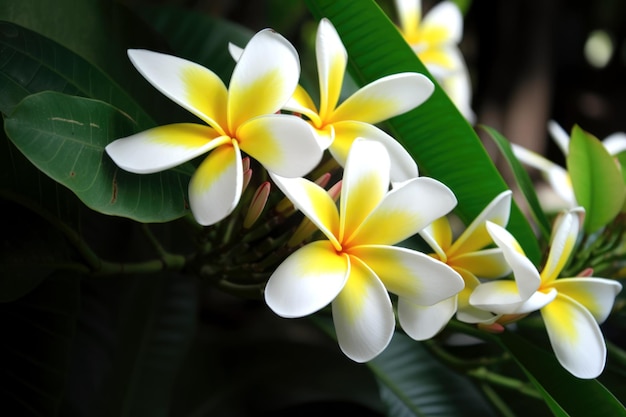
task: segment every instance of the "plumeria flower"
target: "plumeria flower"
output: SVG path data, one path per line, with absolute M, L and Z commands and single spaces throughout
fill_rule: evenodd
M 416 177 L 418 173 L 415 162 L 402 146 L 392 137 L 374 125 L 378 123 L 411 110 L 421 104 L 430 97 L 434 89 L 433 83 L 423 74 L 413 73 L 400 73 L 386 76 L 363 87 L 339 104 L 340 95 L 345 75 L 347 60 L 347 52 L 335 28 L 328 19 L 322 18 L 319 24 L 316 39 L 316 56 L 319 79 L 320 99 L 319 107 L 316 106 L 310 96 L 301 85 L 297 87 L 294 97 L 283 108 L 304 115 L 315 129 L 322 147 L 328 149 L 338 163 L 344 166 L 350 148 L 356 137 L 363 137 L 383 143 L 390 154 L 392 161 L 392 181 L 399 182 Z
M 544 321 L 551 345 L 558 360 L 564 368 L 577 377 L 586 379 L 598 377 L 604 368 L 606 359 L 606 346 L 599 325 L 606 320 L 612 308 L 616 296 L 621 290 L 621 284 L 613 280 L 594 277 L 578 277 L 557 279 L 574 249 L 584 212 L 582 208 L 575 208 L 560 215 L 555 222 L 548 259 L 540 274 L 524 254 L 517 241 L 502 227 L 493 223 L 488 223 L 487 228 L 495 242 L 503 251 L 513 270 L 515 280 L 502 280 L 482 283 L 475 289 L 470 298 L 472 305 L 498 314 L 523 315 L 539 310 Z
M 562 199 L 568 208 L 576 207 L 578 205 L 575 196 L 570 176 L 566 169 L 554 162 L 537 153 L 531 151 L 517 144 L 512 144 L 513 150 L 517 158 L 522 162 L 534 168 L 539 170 L 544 178 L 557 195 Z M 569 147 L 570 137 L 567 133 L 559 124 L 551 120 L 548 124 L 548 129 L 551 136 L 566 158 L 569 153 Z M 618 132 L 610 135 L 602 141 L 609 154 L 616 155 L 626 150 L 626 133 Z
M 436 5 L 422 18 L 421 0 L 394 0 L 399 17 L 399 24 L 402 35 L 424 64 L 437 80 L 462 114 L 471 122 L 476 118 L 471 108 L 471 85 L 469 73 L 465 61 L 457 45 L 461 42 L 463 31 L 463 17 L 458 7 L 452 1 L 444 1 Z
M 265 299 L 269 307 L 279 316 L 290 318 L 307 316 L 330 304 L 339 345 L 344 353 L 355 362 L 366 362 L 382 352 L 391 339 L 395 326 L 395 318 L 388 290 L 419 305 L 432 305 L 459 292 L 463 286 L 462 278 L 448 266 L 420 252 L 404 248 L 392 246 L 414 234 L 433 220 L 449 212 L 457 204 L 454 194 L 442 183 L 430 178 L 416 178 L 390 191 L 390 158 L 384 146 L 376 141 L 356 139 L 348 156 L 342 182 L 339 209 L 328 192 L 313 182 L 302 178 L 286 178 L 270 174 L 277 185 L 308 218 L 316 225 L 326 238 L 305 245 L 290 255 L 270 277 L 265 290 Z
M 243 186 L 242 151 L 259 161 L 268 170 L 288 177 L 305 175 L 320 162 L 322 153 L 310 126 L 298 117 L 277 113 L 293 93 L 299 79 L 300 69 L 297 52 L 287 40 L 272 30 L 268 29 L 259 32 L 250 40 L 234 70 L 228 89 L 216 74 L 202 66 L 177 57 L 145 50 L 129 50 L 128 54 L 133 64 L 145 78 L 165 95 L 201 119 L 207 124 L 180 123 L 157 127 L 113 142 L 105 149 L 118 166 L 128 171 L 143 174 L 166 170 L 211 151 L 192 176 L 189 186 L 189 203 L 196 220 L 203 225 L 211 225 L 225 218 L 239 202 Z
M 444 262 L 456 271 L 464 279 L 465 287 L 460 293 L 431 306 L 418 306 L 405 299 L 400 299 L 398 309 L 400 323 L 407 334 L 417 340 L 425 340 L 431 338 L 443 328 L 454 314 L 461 321 L 472 323 L 486 323 L 494 320 L 496 315 L 469 305 L 470 294 L 480 283 L 479 278 L 500 278 L 509 274 L 511 269 L 499 248 L 484 248 L 493 242 L 486 229 L 486 222 L 490 221 L 502 226 L 508 223 L 512 192 L 508 190 L 495 197 L 492 201 L 454 242 L 451 225 L 447 217 L 441 217 L 423 229 L 419 233 L 435 252 L 431 256 Z

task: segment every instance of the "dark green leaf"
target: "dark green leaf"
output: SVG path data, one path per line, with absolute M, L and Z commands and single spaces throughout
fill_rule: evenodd
M 79 309 L 79 280 L 77 276 L 56 274 L 47 279 L 36 289 L 18 300 L 8 303 L 0 304 L 0 327 L 2 331 L 2 340 L 0 344 L 0 400 L 3 412 L 7 415 L 28 417 L 55 416 L 64 396 L 71 348 L 75 330 L 75 324 Z
M 573 127 L 567 160 L 567 165 L 578 204 L 585 208 L 585 230 L 589 233 L 593 233 L 613 220 L 623 207 L 626 194 L 626 189 L 622 175 L 614 159 L 599 140 L 583 130 L 578 126 Z
M 459 201 L 457 213 L 466 224 L 473 220 L 493 198 L 508 187 L 490 159 L 479 138 L 440 87 L 436 86 L 435 92 L 423 105 L 388 122 L 392 134 L 411 154 L 417 162 L 422 174 L 438 179 L 451 188 Z M 424 66 L 403 39 L 394 25 L 373 1 L 329 0 L 307 0 L 307 5 L 316 18 L 328 17 L 335 26 L 348 52 L 351 74 L 357 82 L 363 85 L 387 75 L 403 72 L 418 72 L 431 76 Z M 539 262 L 540 252 L 536 238 L 528 222 L 514 203 L 508 227 L 520 242 L 531 260 Z
M 149 175 L 135 175 L 119 169 L 104 152 L 104 147 L 115 138 L 124 137 L 134 132 L 134 124 L 126 114 L 103 102 L 51 92 L 44 92 L 27 97 L 19 104 L 11 116 L 6 119 L 5 128 L 8 136 L 22 153 L 39 169 L 61 184 L 73 191 L 87 206 L 102 213 L 122 216 L 145 222 L 163 222 L 179 218 L 187 213 L 186 194 L 189 172 L 168 171 Z
M 554 355 L 536 346 L 513 332 L 505 332 L 495 339 L 510 353 L 544 398 L 547 404 L 556 416 L 586 417 L 594 415 L 601 416 L 626 416 L 626 408 L 597 380 L 578 379 L 567 372 L 557 361 Z
M 518 186 L 522 192 L 531 210 L 531 213 L 537 224 L 545 241 L 549 241 L 551 231 L 551 227 L 539 203 L 534 186 L 527 172 L 521 165 L 513 152 L 509 141 L 493 128 L 486 126 L 481 126 L 489 135 L 494 141 L 504 156 L 512 171 Z
M 388 417 L 436 416 L 476 416 L 485 417 L 495 415 L 482 396 L 470 381 L 435 360 L 421 344 L 410 339 L 406 335 L 397 332 L 386 350 L 368 364 L 378 379 L 381 390 L 381 397 L 388 407 Z

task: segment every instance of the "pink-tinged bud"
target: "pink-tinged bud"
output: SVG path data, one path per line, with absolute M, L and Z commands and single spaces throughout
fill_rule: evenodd
M 316 184 L 323 188 L 325 188 L 328 183 L 329 183 L 331 176 L 331 174 L 327 172 L 328 173 L 326 173 L 322 175 L 314 181 Z
M 256 221 L 259 218 L 265 207 L 269 196 L 270 190 L 270 183 L 267 181 L 261 184 L 257 189 L 253 197 L 243 222 L 243 227 L 247 229 L 251 227 Z
M 248 169 L 243 171 L 243 178 L 242 193 L 246 190 L 250 182 L 253 172 L 253 170 L 248 168 Z
M 482 323 L 478 323 L 477 326 L 479 329 L 489 333 L 498 334 L 504 332 L 505 328 L 502 324 L 495 322 L 497 323 L 488 324 Z
M 328 191 L 328 193 L 334 201 L 338 201 L 337 200 L 340 195 L 342 187 L 342 180 L 340 180 L 331 187 Z
M 246 156 L 242 158 L 242 162 L 243 172 L 245 172 L 250 169 L 250 158 Z
M 594 272 L 593 268 L 585 268 L 584 270 L 580 272 L 577 276 L 580 277 L 592 277 Z

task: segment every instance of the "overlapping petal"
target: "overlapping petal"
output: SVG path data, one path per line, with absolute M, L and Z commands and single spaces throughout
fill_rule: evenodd
M 338 251 L 342 248 L 337 238 L 339 235 L 339 214 L 336 204 L 330 195 L 322 188 L 313 182 L 303 178 L 286 178 L 270 173 L 271 178 L 274 182 L 296 207 L 318 227 L 333 244 Z
M 542 283 L 545 285 L 550 283 L 556 279 L 567 262 L 574 247 L 577 239 L 580 226 L 578 215 L 573 211 L 561 213 L 555 222 L 549 255 L 541 274 Z
M 338 255 L 329 241 L 318 241 L 309 244 L 299 249 L 288 257 L 273 273 L 267 283 L 264 294 L 267 305 L 278 315 L 289 318 L 306 316 L 319 310 L 332 302 L 343 289 L 350 275 L 352 276 L 350 263 L 347 255 Z
M 332 126 L 334 130 L 334 137 L 330 146 L 330 151 L 333 157 L 340 165 L 345 166 L 348 154 L 354 141 L 359 137 L 378 142 L 384 145 L 388 153 L 391 160 L 391 168 L 390 177 L 392 182 L 402 182 L 414 178 L 418 176 L 418 168 L 414 160 L 402 145 L 395 139 L 382 130 L 371 124 L 357 121 L 344 121 L 335 123 Z
M 332 311 L 338 342 L 342 351 L 351 359 L 357 362 L 365 362 L 372 359 L 384 350 L 392 338 L 395 327 L 395 319 L 390 298 L 384 286 L 372 271 L 358 259 L 350 256 L 350 275 L 345 285 L 332 304 Z
M 592 314 L 579 303 L 563 294 L 559 293 L 555 300 L 543 308 L 541 312 L 552 347 L 561 365 L 576 377 L 587 379 L 594 378 L 600 375 L 604 367 L 606 359 L 606 348 L 600 328 Z
M 316 40 L 316 56 L 320 86 L 320 105 L 319 114 L 324 120 L 332 114 L 339 100 L 347 63 L 347 52 L 336 30 L 327 18 L 320 19 Z
M 500 280 L 482 283 L 476 287 L 469 298 L 470 304 L 483 310 L 499 314 L 513 314 L 532 294 L 527 297 L 522 297 L 518 289 L 516 282 L 511 280 Z
M 127 52 L 130 60 L 141 74 L 156 88 L 169 98 L 219 131 L 219 135 L 225 135 L 227 100 L 228 93 L 225 85 L 217 75 L 203 66 L 181 58 L 146 50 L 132 49 Z
M 453 316 L 457 308 L 457 297 L 450 297 L 431 306 L 424 306 L 415 304 L 404 298 L 400 298 L 398 302 L 398 314 L 399 322 L 402 328 L 412 339 L 420 341 L 429 339 L 433 337 L 441 331 Z
M 230 143 L 230 138 L 224 137 L 218 138 L 218 132 L 207 126 L 186 123 L 161 126 L 144 131 L 125 138 L 118 139 L 106 146 L 106 151 L 118 166 L 127 171 L 140 174 L 155 173 L 174 167 L 206 153 L 210 150 L 225 143 Z
M 300 85 L 298 85 L 293 95 L 282 108 L 286 110 L 302 114 L 311 120 L 312 124 L 315 126 L 321 126 L 321 120 L 316 107 L 312 99 L 305 89 Z
M 333 123 L 348 120 L 356 120 L 368 123 L 375 124 L 413 109 L 428 99 L 434 90 L 434 85 L 424 74 L 412 73 L 398 73 L 381 78 L 359 89 L 339 106 L 330 117 L 328 123 Z
M 459 274 L 447 265 L 423 253 L 399 247 L 379 245 L 368 245 L 351 248 L 351 254 L 358 257 L 372 269 L 384 284 L 389 291 L 416 304 L 423 305 L 432 305 L 452 296 L 462 290 L 464 285 L 463 280 Z
M 451 190 L 439 181 L 426 177 L 420 177 L 408 181 L 401 186 L 390 191 L 376 208 L 361 225 L 353 237 L 353 243 L 358 245 L 373 244 L 395 244 L 413 235 L 434 220 L 449 213 L 456 205 L 457 201 Z
M 215 224 L 230 214 L 237 204 L 241 196 L 243 184 L 243 171 L 240 151 L 236 141 L 231 141 L 231 144 L 223 145 L 211 152 L 200 165 L 192 177 L 189 186 L 189 203 L 194 216 L 199 223 L 206 226 Z
M 511 268 L 503 254 L 499 248 L 491 248 L 474 252 L 466 253 L 451 259 L 450 262 L 456 267 L 465 269 L 482 278 L 498 278 L 506 276 L 511 272 Z
M 348 157 L 343 177 L 343 185 L 341 190 L 340 231 L 339 239 L 343 242 L 347 242 L 364 220 L 380 202 L 387 192 L 389 185 L 390 160 L 384 148 L 380 143 L 361 139 L 357 139 L 359 145 L 353 147 Z
M 616 295 L 622 290 L 622 284 L 616 281 L 602 278 L 589 277 L 587 278 L 565 278 L 554 281 L 551 286 L 560 293 L 576 301 L 586 308 L 600 324 L 604 322 L 612 310 Z
M 281 114 L 272 114 L 254 118 L 244 123 L 238 128 L 236 133 L 242 150 L 262 164 L 267 170 L 286 177 L 293 177 L 305 175 L 317 166 L 322 156 L 322 151 L 316 142 L 313 130 L 309 124 L 299 118 Z
M 291 97 L 298 83 L 300 72 L 299 57 L 294 47 L 286 39 L 276 32 L 270 29 L 265 29 L 254 35 L 245 48 L 233 72 L 229 86 L 228 103 L 228 127 L 232 132 L 245 121 L 261 115 L 276 113 Z
M 400 22 L 400 26 L 404 35 L 409 41 L 417 39 L 418 29 L 421 19 L 421 0 L 395 0 L 396 10 L 397 10 Z
M 452 1 L 442 1 L 431 8 L 423 18 L 421 24 L 422 40 L 431 44 L 457 44 L 461 41 L 463 32 L 463 17 L 458 7 Z

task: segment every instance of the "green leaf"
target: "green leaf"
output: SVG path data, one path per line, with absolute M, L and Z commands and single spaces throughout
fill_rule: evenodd
M 16 301 L 0 304 L 0 327 L 2 331 L 2 340 L 0 344 L 0 402 L 6 415 L 27 417 L 56 416 L 62 400 L 64 396 L 70 356 L 80 304 L 80 281 L 78 277 L 66 274 L 55 274 L 44 281 L 38 288 Z
M 566 162 L 578 204 L 584 207 L 586 212 L 584 226 L 587 233 L 592 233 L 611 222 L 623 208 L 626 195 L 626 189 L 622 175 L 614 159 L 599 140 L 592 135 L 584 131 L 578 126 L 574 126 L 572 130 L 569 152 Z
M 388 408 L 388 416 L 393 417 L 426 416 L 430 417 L 441 416 L 477 416 L 486 417 L 496 415 L 473 384 L 467 379 L 456 373 L 433 358 L 421 344 L 412 340 L 402 333 L 396 332 L 389 346 L 376 358 L 367 364 L 377 377 L 381 390 L 381 398 Z
M 118 85 L 102 71 L 71 51 L 37 33 L 7 22 L 0 22 L 0 46 L 2 50 L 0 57 L 0 95 L 0 111 L 9 115 L 15 106 L 28 95 L 47 90 L 62 92 L 71 95 L 77 95 L 102 100 L 118 108 L 135 121 L 137 130 L 152 127 L 155 123 L 135 101 Z
M 508 330 L 495 338 L 502 347 L 509 352 L 534 385 L 543 396 L 546 403 L 556 416 L 586 417 L 594 415 L 615 417 L 626 416 L 626 408 L 597 380 L 578 379 L 567 372 L 557 361 L 553 355 L 529 342 L 524 338 Z
M 131 174 L 118 168 L 104 152 L 104 147 L 115 138 L 124 137 L 134 132 L 134 124 L 124 113 L 104 102 L 52 92 L 45 92 L 29 96 L 20 103 L 10 117 L 5 119 L 5 128 L 8 136 L 22 153 L 39 169 L 61 184 L 73 191 L 87 206 L 102 213 L 127 217 L 142 222 L 164 222 L 178 218 L 188 213 L 186 199 L 187 185 L 190 173 L 172 170 L 156 174 L 144 175 Z
M 93 408 L 104 412 L 95 415 L 123 417 L 165 417 L 170 415 L 171 395 L 175 380 L 196 331 L 196 283 L 190 278 L 175 274 L 157 274 L 159 275 L 126 278 L 130 283 L 130 287 L 121 301 L 120 316 L 122 320 L 118 349 L 114 356 L 111 373 L 103 384 L 101 406 Z
M 496 144 L 505 158 L 512 171 L 518 186 L 522 192 L 531 210 L 531 213 L 540 230 L 543 237 L 546 241 L 549 241 L 551 231 L 551 227 L 539 203 L 534 186 L 527 172 L 520 163 L 513 152 L 510 142 L 496 130 L 487 126 L 480 126 L 486 131 Z
M 417 162 L 421 173 L 439 180 L 452 189 L 458 200 L 457 213 L 466 224 L 472 221 L 496 195 L 507 189 L 506 185 L 473 129 L 461 115 L 441 88 L 437 85 L 433 95 L 421 106 L 388 122 L 391 133 L 410 153 Z M 419 72 L 432 77 L 400 35 L 399 31 L 375 3 L 370 0 L 356 2 L 349 0 L 307 0 L 308 7 L 317 19 L 328 17 L 336 28 L 348 52 L 351 74 L 358 83 L 364 85 L 387 75 L 403 72 Z M 517 206 L 513 203 L 509 227 L 532 260 L 537 263 L 540 258 L 538 243 L 529 224 Z

